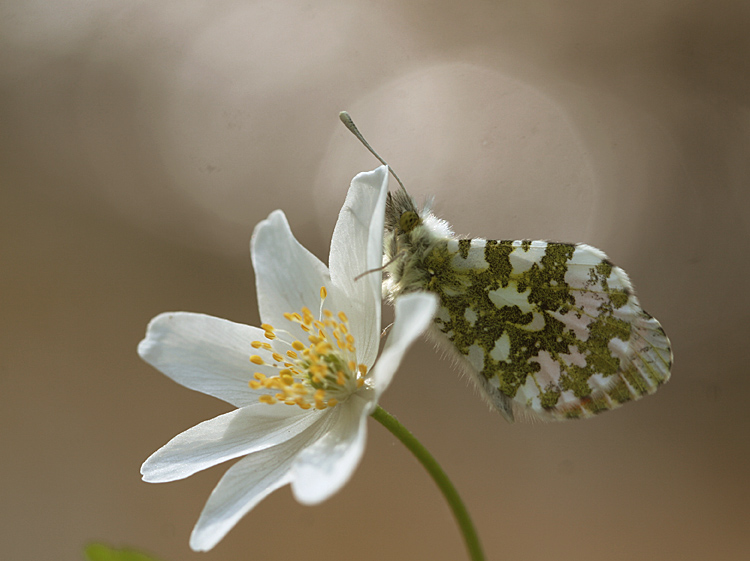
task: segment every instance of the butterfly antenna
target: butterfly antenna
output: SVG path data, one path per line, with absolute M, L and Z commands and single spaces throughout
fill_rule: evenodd
M 386 263 L 380 267 L 368 270 L 356 276 L 353 280 L 355 282 L 367 275 L 374 272 L 383 271 L 400 257 L 404 254 L 404 250 L 401 250 L 390 260 Z
M 347 128 L 380 162 L 388 167 L 390 172 L 400 185 L 402 190 L 406 193 L 406 189 L 400 179 L 392 168 L 387 163 L 370 145 L 361 133 L 355 124 L 347 111 L 341 111 L 339 117 L 342 122 Z

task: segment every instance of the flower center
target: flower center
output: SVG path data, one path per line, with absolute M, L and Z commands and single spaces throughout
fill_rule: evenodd
M 267 404 L 284 403 L 290 405 L 297 405 L 303 409 L 332 407 L 344 400 L 352 393 L 364 385 L 368 370 L 366 365 L 357 363 L 355 340 L 348 327 L 348 319 L 343 312 L 334 313 L 323 307 L 327 292 L 322 286 L 320 312 L 318 320 L 307 307 L 302 307 L 300 313 L 284 313 L 285 319 L 297 325 L 308 334 L 308 345 L 296 339 L 290 342 L 282 335 L 289 335 L 287 331 L 279 330 L 268 324 L 260 325 L 265 331 L 265 338 L 271 341 L 277 339 L 276 347 L 289 346 L 283 356 L 267 341 L 252 341 L 252 347 L 271 351 L 274 363 L 270 364 L 258 355 L 251 355 L 250 360 L 253 364 L 270 366 L 278 370 L 278 375 L 269 376 L 257 371 L 249 384 L 251 388 L 275 390 L 274 394 L 262 394 L 258 400 Z

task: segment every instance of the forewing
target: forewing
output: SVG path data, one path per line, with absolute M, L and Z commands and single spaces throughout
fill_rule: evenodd
M 669 341 L 659 323 L 641 308 L 625 272 L 611 263 L 604 253 L 590 246 L 537 241 L 488 241 L 476 240 L 449 240 L 430 254 L 426 264 L 432 275 L 428 289 L 440 294 L 442 307 L 436 320 L 438 329 L 447 337 L 472 371 L 492 402 L 509 418 L 508 400 L 535 417 L 560 419 L 586 417 L 652 393 L 669 378 L 672 357 Z

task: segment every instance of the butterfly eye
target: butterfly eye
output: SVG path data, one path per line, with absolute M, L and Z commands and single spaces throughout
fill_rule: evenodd
M 413 211 L 405 211 L 401 216 L 399 220 L 399 227 L 402 232 L 407 233 L 411 232 L 420 222 L 420 219 L 417 213 Z

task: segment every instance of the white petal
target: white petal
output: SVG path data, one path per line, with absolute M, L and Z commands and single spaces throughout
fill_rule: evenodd
M 348 482 L 362 457 L 365 447 L 367 417 L 374 407 L 374 402 L 363 398 L 358 394 L 354 394 L 343 403 L 330 410 L 329 417 L 326 421 L 327 427 L 324 436 L 303 451 L 299 456 L 292 469 L 292 489 L 296 499 L 303 504 L 316 504 L 325 500 L 337 492 Z
M 292 438 L 313 424 L 321 413 L 316 411 L 305 411 L 300 408 L 281 405 L 270 405 L 258 402 L 201 423 L 176 436 L 146 460 L 141 469 L 144 481 L 155 483 L 181 479 L 225 461 L 277 445 Z
M 194 551 L 207 551 L 214 547 L 241 518 L 264 498 L 277 489 L 289 483 L 292 477 L 291 468 L 296 457 L 303 448 L 320 435 L 320 426 L 313 425 L 306 431 L 279 445 L 256 452 L 237 462 L 227 471 L 211 494 L 191 535 L 190 546 Z
M 333 283 L 346 297 L 346 304 L 340 299 L 350 320 L 350 330 L 355 338 L 359 361 L 371 366 L 377 355 L 379 345 L 381 302 L 381 284 L 382 274 L 380 270 L 369 273 L 355 281 L 356 277 L 366 272 L 382 267 L 384 216 L 388 182 L 388 167 L 382 166 L 372 171 L 359 174 L 353 179 L 333 233 L 329 258 L 330 272 Z
M 278 210 L 271 213 L 268 218 L 256 226 L 251 241 L 251 257 L 256 276 L 256 285 L 259 309 L 262 320 L 278 329 L 288 330 L 295 338 L 307 341 L 305 333 L 295 325 L 283 318 L 283 314 L 299 312 L 303 306 L 309 307 L 316 317 L 320 303 L 320 290 L 323 285 L 330 289 L 332 283 L 326 266 L 295 239 L 283 212 Z
M 398 297 L 395 302 L 395 319 L 382 352 L 373 369 L 371 376 L 378 398 L 388 386 L 402 359 L 404 354 L 411 344 L 430 326 L 437 308 L 438 302 L 435 295 L 424 292 L 415 292 Z
M 261 353 L 251 347 L 251 341 L 263 339 L 263 330 L 253 327 L 210 316 L 185 312 L 173 312 L 158 315 L 150 322 L 145 337 L 138 346 L 139 355 L 147 362 L 183 386 L 217 397 L 238 407 L 256 402 L 259 394 L 249 388 L 248 381 L 252 379 L 254 372 L 265 370 L 249 362 L 250 356 Z

